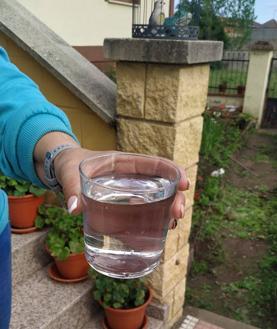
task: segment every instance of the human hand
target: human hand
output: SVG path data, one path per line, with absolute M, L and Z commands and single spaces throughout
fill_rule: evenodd
M 57 156 L 54 163 L 55 167 L 55 171 L 57 179 L 63 188 L 63 190 L 69 213 L 79 214 L 82 210 L 82 205 L 80 196 L 81 192 L 79 173 L 79 166 L 81 161 L 102 152 L 97 152 L 78 147 L 77 148 L 67 149 Z M 189 182 L 183 169 L 179 167 L 181 173 L 181 177 L 177 192 L 172 206 L 170 228 L 175 228 L 177 219 L 184 217 L 185 199 L 183 192 L 189 188 Z M 148 160 L 152 163 L 147 162 L 142 170 L 146 168 L 155 168 L 155 161 L 159 162 L 159 158 Z M 130 172 L 138 173 L 138 170 L 130 167 Z M 128 165 L 128 161 L 124 165 Z

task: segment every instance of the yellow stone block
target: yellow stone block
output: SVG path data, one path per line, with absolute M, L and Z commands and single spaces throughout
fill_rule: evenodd
M 197 65 L 193 66 L 177 65 L 152 64 L 148 66 L 146 76 L 147 76 L 146 89 L 145 116 L 146 119 L 166 122 L 179 122 L 192 117 L 202 114 L 204 111 L 206 103 L 208 89 L 209 71 L 209 65 Z
M 160 265 L 148 278 L 148 282 L 152 288 L 155 296 L 158 300 L 162 300 L 175 286 L 179 282 L 186 277 L 187 266 L 187 262 L 189 253 L 189 245 L 185 245 L 181 250 L 176 253 L 173 257 L 163 264 Z
M 180 123 L 176 125 L 176 134 L 174 154 L 173 160 L 185 168 L 189 167 L 193 164 L 197 163 L 199 158 L 199 152 L 201 143 L 203 124 L 203 118 L 200 116 L 185 121 Z
M 175 323 L 182 317 L 183 313 L 183 309 L 180 309 L 177 314 L 175 314 L 171 320 L 167 320 L 169 321 L 164 325 L 163 329 L 172 329 Z
M 190 207 L 193 205 L 194 201 L 195 185 L 196 187 L 197 173 L 198 167 L 199 166 L 195 165 L 191 167 L 190 166 L 187 170 L 186 168 L 186 174 L 190 181 L 190 187 L 188 191 L 185 191 L 186 205 L 186 207 Z
M 174 297 L 173 308 L 172 312 L 174 317 L 175 317 L 175 315 L 179 313 L 180 309 L 183 310 L 183 307 L 185 299 L 186 282 L 186 278 L 184 278 L 175 286 L 174 291 Z
M 117 113 L 120 115 L 137 118 L 144 118 L 145 89 L 146 64 L 140 63 L 134 63 L 118 62 L 117 65 Z
M 136 120 L 132 120 L 120 118 L 118 122 L 118 139 L 119 149 L 129 152 L 141 153 L 153 155 L 157 155 L 173 159 L 175 141 L 176 131 L 175 127 L 171 125 L 163 125 L 141 121 Z
M 176 118 L 176 113 L 178 101 L 178 95 L 180 72 L 180 66 L 175 65 L 149 64 L 147 70 L 146 94 L 145 111 L 145 118 L 150 120 L 154 120 L 166 122 L 175 122 Z
M 209 65 L 203 64 L 205 65 L 186 66 L 180 69 L 180 77 L 178 95 L 178 103 L 176 117 L 177 122 L 194 116 L 201 115 L 204 111 L 206 106 L 208 90 L 209 76 Z
M 159 298 L 158 295 L 156 299 L 155 294 L 155 292 L 153 292 L 153 301 L 159 303 L 163 305 L 168 305 L 168 317 L 170 320 L 173 316 L 174 297 L 174 289 L 172 289 L 167 295 L 162 298 Z
M 187 244 L 189 239 L 191 227 L 192 219 L 192 207 L 191 207 L 187 209 L 186 209 L 184 218 L 183 218 L 178 221 L 178 225 L 176 230 L 178 231 L 178 245 L 177 250 L 180 250 L 183 246 Z
M 192 207 L 188 207 L 190 208 L 186 208 L 184 218 L 178 220 L 178 224 L 175 230 L 169 230 L 167 236 L 163 255 L 160 263 L 164 263 L 171 258 L 183 247 L 188 243 L 188 241 L 190 233 L 191 226 L 192 212 Z
M 177 228 L 174 230 L 169 230 L 167 235 L 164 252 L 162 258 L 161 262 L 165 262 L 172 257 L 177 253 L 178 249 L 179 233 Z

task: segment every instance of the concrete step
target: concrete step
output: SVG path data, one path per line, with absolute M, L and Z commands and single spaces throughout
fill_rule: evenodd
M 25 280 L 32 274 L 43 267 L 50 262 L 50 258 L 47 254 L 44 249 L 44 240 L 48 231 L 44 230 L 27 234 L 12 234 L 12 260 L 13 280 L 13 284 L 14 288 L 19 282 L 21 282 Z
M 212 312 L 190 306 L 186 306 L 184 310 L 184 316 L 182 321 L 180 321 L 179 325 L 174 326 L 174 328 L 183 329 L 259 329 L 259 328 L 237 321 L 220 315 Z
M 103 329 L 102 324 L 102 323 L 104 316 L 102 311 L 99 311 L 98 315 L 92 319 L 92 320 L 85 324 L 85 326 L 81 329 Z M 148 325 L 147 329 L 162 329 L 163 327 L 163 322 L 161 321 L 148 316 Z
M 9 329 L 75 329 L 80 328 L 90 321 L 98 308 L 92 298 L 91 289 L 91 281 L 87 280 L 81 283 L 67 284 L 59 283 L 52 280 L 47 276 L 47 268 L 45 267 L 35 273 L 26 280 L 17 284 L 13 291 L 13 303 L 11 324 Z

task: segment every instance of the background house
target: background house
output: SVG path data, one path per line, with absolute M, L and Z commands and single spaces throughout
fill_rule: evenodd
M 58 0 L 60 1 L 52 0 L 45 1 L 43 0 L 19 0 L 19 2 L 27 8 L 31 13 L 37 17 L 51 29 L 77 50 L 90 61 L 94 63 L 99 68 L 105 71 L 111 71 L 111 62 L 104 59 L 103 52 L 103 44 L 104 38 L 126 38 L 131 37 L 132 17 L 132 0 L 83 0 L 80 2 L 76 1 Z M 165 10 L 168 14 L 173 12 L 176 0 L 165 0 L 166 4 Z M 152 5 L 153 1 L 146 1 Z
M 275 51 L 276 49 L 277 51 L 277 22 L 275 19 L 271 19 L 263 24 L 255 23 L 254 24 L 252 29 L 251 42 L 253 43 L 257 41 L 265 41 L 270 42 L 273 46 Z

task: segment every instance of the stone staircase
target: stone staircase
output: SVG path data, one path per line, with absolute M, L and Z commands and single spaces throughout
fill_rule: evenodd
M 47 268 L 51 260 L 44 250 L 45 231 L 41 231 L 25 235 L 12 235 L 12 245 L 13 287 L 13 297 L 12 316 L 10 329 L 101 329 L 101 322 L 103 318 L 103 313 L 97 304 L 93 301 L 91 293 L 91 284 L 90 279 L 80 283 L 68 284 L 59 283 L 50 279 L 47 274 Z M 149 317 L 149 325 L 148 329 L 161 329 L 163 325 L 162 321 Z

